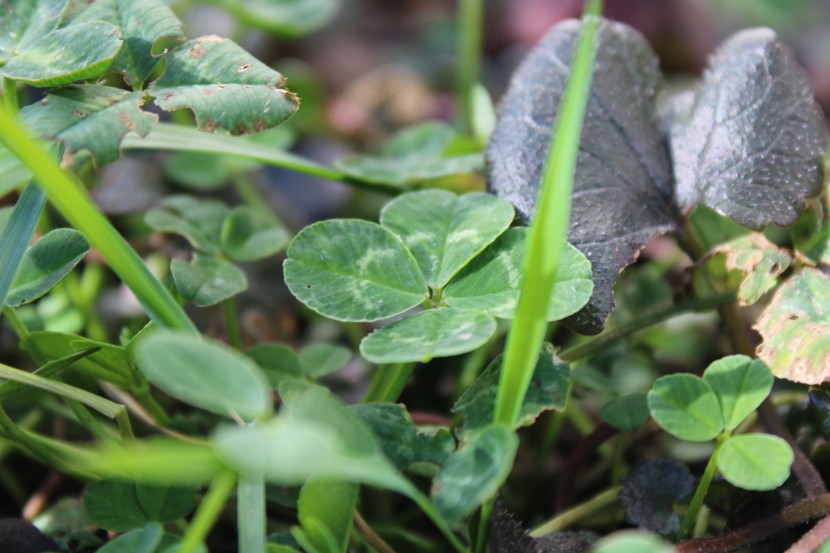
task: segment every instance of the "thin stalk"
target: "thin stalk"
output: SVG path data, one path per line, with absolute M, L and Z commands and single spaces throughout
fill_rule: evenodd
M 282 223 L 271 209 L 267 200 L 259 190 L 255 184 L 242 172 L 234 172 L 231 176 L 231 181 L 238 195 L 248 207 L 264 216 L 270 221 L 274 223 Z
M 411 376 L 416 364 L 411 362 L 407 363 L 398 363 L 378 366 L 373 376 L 369 387 L 362 401 L 365 403 L 372 402 L 392 402 L 397 401 Z
M 214 478 L 208 491 L 202 500 L 182 540 L 178 553 L 194 553 L 203 542 L 213 527 L 233 490 L 236 483 L 236 475 L 230 472 L 224 472 Z
M 7 413 L 4 408 L 0 405 L 0 428 L 5 433 L 7 438 L 19 447 L 30 452 L 34 456 L 43 462 L 54 467 L 63 465 L 50 450 L 32 438 L 30 434 L 20 429 Z
M 567 361 L 574 361 L 594 353 L 616 341 L 649 327 L 667 320 L 684 313 L 701 311 L 733 303 L 737 297 L 735 293 L 725 293 L 712 296 L 696 299 L 645 315 L 619 325 L 594 338 L 588 340 L 559 352 L 559 357 Z
M 16 86 L 16 82 L 10 78 L 3 76 L 3 100 L 5 108 L 9 113 L 17 114 L 19 107 Z
M 547 161 L 542 179 L 540 195 L 525 254 L 523 278 L 515 319 L 509 330 L 496 403 L 494 419 L 496 423 L 514 424 L 519 414 L 545 334 L 547 306 L 567 234 L 570 211 L 572 185 L 583 121 L 589 95 L 596 44 L 595 38 L 600 21 L 602 0 L 586 0 L 582 29 L 552 139 Z
M 262 476 L 240 475 L 237 490 L 238 536 L 239 553 L 262 553 L 265 549 L 266 530 L 265 503 L 265 481 Z
M 481 508 L 475 546 L 475 553 L 487 553 L 490 520 L 494 507 L 494 502 L 488 501 L 483 504 Z
M 234 349 L 242 349 L 242 343 L 240 330 L 237 319 L 234 299 L 231 297 L 226 299 L 222 302 L 226 331 L 226 335 L 228 342 Z
M 530 535 L 534 537 L 540 537 L 555 532 L 562 531 L 581 519 L 591 516 L 596 513 L 605 510 L 616 502 L 621 486 L 616 486 L 600 493 L 587 501 L 575 506 L 547 521 L 530 531 Z
M 92 245 L 99 251 L 119 277 L 134 293 L 150 316 L 162 326 L 194 333 L 196 328 L 165 287 L 150 273 L 143 261 L 100 211 L 80 183 L 63 170 L 52 158 L 5 109 L 0 109 L 0 140 L 32 173 L 36 181 L 46 192 L 51 202 L 70 224 L 84 233 Z
M 354 511 L 354 526 L 356 530 L 363 538 L 368 546 L 377 553 L 395 553 L 394 549 L 385 542 L 371 527 L 358 511 Z
M 337 181 L 363 188 L 380 191 L 400 192 L 400 187 L 377 185 L 361 181 L 345 173 L 319 164 L 300 156 L 252 142 L 243 138 L 217 134 L 209 134 L 192 128 L 163 123 L 154 126 L 153 130 L 144 138 L 133 134 L 127 135 L 122 143 L 122 149 L 127 150 L 143 149 L 177 151 L 184 151 L 231 156 L 244 158 L 329 180 Z
M 682 520 L 680 529 L 677 535 L 676 541 L 682 541 L 687 537 L 694 526 L 706 495 L 713 479 L 717 471 L 717 462 L 720 451 L 730 438 L 732 432 L 725 431 L 717 437 L 716 445 L 712 453 L 687 511 Z
M 465 134 L 472 135 L 472 123 L 474 115 L 472 111 L 472 97 L 474 88 L 479 78 L 481 62 L 483 14 L 483 0 L 459 0 L 459 23 L 456 98 L 457 120 L 459 129 Z

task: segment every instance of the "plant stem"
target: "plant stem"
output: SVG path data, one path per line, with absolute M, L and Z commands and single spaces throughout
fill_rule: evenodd
M 677 541 L 681 541 L 686 538 L 693 527 L 704 501 L 706 495 L 717 470 L 717 462 L 720 451 L 725 443 L 730 439 L 731 432 L 725 431 L 717 437 L 716 445 L 712 453 L 687 511 L 681 523 L 681 526 L 677 536 Z
M 475 553 L 486 553 L 488 544 L 489 529 L 491 516 L 495 505 L 494 501 L 487 501 L 481 507 L 478 527 L 475 545 Z
M 620 339 L 681 314 L 689 312 L 704 310 L 733 303 L 737 297 L 735 293 L 725 293 L 712 296 L 696 299 L 645 315 L 619 325 L 594 338 L 588 340 L 559 352 L 559 357 L 567 361 L 574 361 L 594 353 Z
M 401 192 L 400 187 L 379 185 L 365 182 L 340 171 L 316 163 L 300 156 L 258 144 L 244 138 L 202 132 L 192 128 L 171 124 L 156 124 L 148 135 L 142 138 L 132 134 L 127 135 L 122 142 L 122 150 L 143 149 L 196 152 L 201 153 L 232 156 L 244 158 L 329 180 L 337 181 L 363 188 L 378 191 L 385 191 L 395 193 Z
M 558 115 L 542 179 L 540 194 L 526 249 L 522 282 L 516 315 L 508 333 L 494 416 L 494 422 L 513 426 L 518 416 L 538 358 L 547 325 L 546 317 L 550 293 L 558 268 L 559 258 L 564 246 L 568 229 L 573 180 L 582 126 L 591 84 L 593 60 L 596 48 L 595 39 L 600 20 L 602 0 L 586 0 L 582 28 L 574 56 L 572 68 Z
M 357 531 L 364 539 L 369 546 L 378 553 L 395 553 L 394 549 L 390 546 L 375 532 L 358 511 L 354 511 L 354 526 Z
M 732 551 L 743 550 L 755 543 L 762 541 L 772 535 L 786 528 L 802 525 L 812 520 L 830 515 L 830 494 L 825 494 L 816 498 L 806 499 L 786 507 L 778 514 L 763 518 L 734 531 L 720 536 L 712 537 L 691 539 L 676 545 L 677 553 L 727 553 Z
M 365 403 L 372 402 L 395 402 L 399 398 L 409 379 L 417 363 L 407 362 L 409 363 L 397 363 L 378 366 L 367 391 L 362 401 Z
M 266 524 L 265 511 L 265 482 L 263 476 L 239 475 L 237 495 L 239 553 L 262 553 L 265 549 Z
M 229 344 L 236 349 L 242 349 L 242 344 L 240 330 L 237 320 L 234 300 L 231 296 L 223 301 L 223 308 L 226 331 L 226 336 Z
M 459 0 L 459 22 L 456 97 L 456 118 L 459 128 L 464 134 L 472 135 L 472 123 L 474 115 L 472 111 L 472 94 L 479 77 L 481 62 L 483 14 L 483 0 Z
M 224 472 L 214 478 L 208 491 L 202 500 L 182 540 L 178 553 L 194 553 L 198 546 L 202 544 L 214 525 L 233 490 L 236 483 L 236 475 L 230 472 Z
M 102 255 L 121 279 L 133 292 L 151 317 L 163 326 L 194 333 L 196 328 L 165 287 L 150 273 L 143 261 L 127 242 L 114 228 L 89 197 L 82 185 L 65 172 L 52 158 L 5 109 L 0 109 L 0 140 L 32 173 L 36 181 L 46 192 L 51 202 L 66 220 L 76 228 L 84 233 L 90 242 Z
M 12 114 L 17 114 L 19 109 L 18 99 L 15 81 L 4 76 L 3 79 L 3 98 L 5 109 Z
M 830 540 L 830 517 L 826 517 L 815 525 L 810 531 L 805 534 L 794 544 L 787 549 L 785 553 L 814 553 L 823 544 Z
M 530 531 L 530 535 L 534 537 L 540 537 L 555 532 L 561 531 L 578 521 L 595 513 L 605 509 L 615 503 L 621 487 L 615 486 L 597 495 L 585 502 L 575 506 L 563 512 Z

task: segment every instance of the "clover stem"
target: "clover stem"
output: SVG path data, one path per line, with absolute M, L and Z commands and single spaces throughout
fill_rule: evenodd
M 183 537 L 178 553 L 194 553 L 213 527 L 221 512 L 228 498 L 233 491 L 237 480 L 236 475 L 230 472 L 225 472 L 215 477 L 208 491 L 204 497 L 192 521 Z
M 717 470 L 717 463 L 719 454 L 724 444 L 728 441 L 731 436 L 731 431 L 725 431 L 717 437 L 715 447 L 712 453 L 687 511 L 681 523 L 680 529 L 677 535 L 676 541 L 681 541 L 686 538 L 693 527 L 704 501 L 706 495 Z
M 260 475 L 240 475 L 237 491 L 238 541 L 239 553 L 260 553 L 265 550 L 266 520 L 265 479 Z
M 409 362 L 405 363 L 397 363 L 378 366 L 368 389 L 362 401 L 365 403 L 372 402 L 395 402 L 399 398 L 409 379 L 414 369 L 416 363 Z
M 242 345 L 240 329 L 237 321 L 235 304 L 234 299 L 232 297 L 225 299 L 222 303 L 225 322 L 226 336 L 229 344 L 236 349 L 241 349 Z
M 16 84 L 14 80 L 4 76 L 3 79 L 3 99 L 6 110 L 10 113 L 17 114 L 19 108 Z
M 531 537 L 540 537 L 555 532 L 562 531 L 577 521 L 590 516 L 596 513 L 607 509 L 616 503 L 621 486 L 615 486 L 598 494 L 590 499 L 567 510 L 538 526 L 530 531 Z
M 481 62 L 483 12 L 482 5 L 482 0 L 460 0 L 459 7 L 459 23 L 456 96 L 456 120 L 461 131 L 466 134 L 472 134 L 472 122 L 474 116 L 472 112 L 472 96 L 475 85 L 479 77 Z

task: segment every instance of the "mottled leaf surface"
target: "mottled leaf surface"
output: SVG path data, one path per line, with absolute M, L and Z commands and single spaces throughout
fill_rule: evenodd
M 560 362 L 555 358 L 551 346 L 546 345 L 540 353 L 531 381 L 520 411 L 516 427 L 530 426 L 544 410 L 563 410 L 570 385 L 570 371 L 568 365 Z M 454 404 L 453 411 L 464 416 L 463 432 L 467 433 L 474 432 L 491 423 L 493 419 L 503 357 L 499 356 L 492 362 Z
M 8 0 L 4 5 L 3 11 L 0 15 L 0 62 L 8 62 L 14 55 L 24 50 L 43 36 L 56 28 L 67 6 L 68 0 Z
M 20 116 L 32 133 L 42 138 L 62 141 L 66 147 L 65 159 L 71 159 L 72 155 L 84 150 L 88 151 L 100 166 L 117 160 L 119 156 L 119 145 L 126 134 L 132 132 L 144 137 L 158 120 L 156 115 L 141 110 L 144 101 L 142 92 L 132 93 L 108 86 L 92 85 L 71 85 L 51 92 L 45 99 L 21 109 Z
M 172 261 L 170 267 L 172 276 L 180 295 L 186 300 L 191 301 L 199 307 L 214 305 L 244 291 L 247 287 L 247 280 L 244 272 L 233 264 L 221 258 L 196 255 L 190 263 L 177 259 Z
M 518 444 L 518 438 L 514 431 L 507 426 L 493 425 L 484 429 L 448 458 L 433 481 L 431 494 L 435 508 L 450 524 L 455 524 L 495 494 L 505 481 L 511 469 Z
M 788 269 L 792 261 L 792 257 L 790 253 L 776 246 L 759 233 L 754 233 L 732 240 L 718 247 L 713 251 L 713 255 L 722 255 L 725 259 L 726 269 L 738 271 L 742 276 L 741 282 L 738 292 L 738 298 L 744 304 L 752 304 L 756 302 L 777 284 L 779 276 Z
M 659 459 L 639 462 L 623 480 L 619 496 L 620 503 L 623 505 L 628 521 L 642 528 L 664 535 L 674 535 L 680 530 L 680 518 L 673 508 L 674 503 L 679 502 L 690 496 L 694 489 L 694 481 L 688 468 L 684 465 L 666 459 Z
M 288 248 L 288 259 L 284 262 L 285 281 L 292 294 L 314 311 L 332 319 L 344 321 L 372 321 L 390 317 L 416 306 L 428 298 L 427 286 L 414 258 L 397 236 L 381 226 L 370 222 L 355 220 L 327 220 L 305 227 L 294 239 Z
M 411 362 L 415 361 L 426 362 L 436 357 L 443 357 L 461 354 L 476 349 L 485 343 L 496 330 L 496 321 L 485 313 L 459 310 L 451 308 L 439 308 L 427 310 L 399 320 L 376 330 L 362 340 L 360 344 L 360 352 L 365 359 L 375 363 Z
M 176 41 L 184 41 L 183 25 L 163 0 L 97 0 L 73 20 L 73 24 L 98 20 L 113 24 L 121 30 L 121 36 L 124 44 L 113 62 L 112 69 L 124 72 L 126 83 L 134 86 L 139 85 L 145 81 L 161 59 L 161 55 L 154 55 L 154 44 L 166 38 Z
M 73 24 L 47 32 L 18 50 L 15 54 L 0 71 L 7 78 L 26 83 L 34 87 L 52 87 L 70 83 L 78 80 L 95 78 L 105 71 L 112 63 L 122 44 L 119 28 L 102 21 L 93 22 Z
M 155 103 L 164 110 L 171 111 L 186 108 L 193 111 L 199 129 L 212 132 L 219 128 L 228 130 L 232 134 L 244 134 L 262 131 L 282 123 L 296 111 L 299 105 L 298 100 L 294 95 L 282 88 L 284 80 L 281 74 L 259 61 L 231 40 L 211 35 L 189 41 L 167 55 L 167 69 L 160 79 L 151 84 L 149 93 L 155 97 Z
M 401 404 L 383 403 L 365 403 L 353 405 L 349 408 L 355 413 L 372 429 L 379 440 L 385 454 L 401 472 L 416 462 L 429 462 L 441 466 L 455 447 L 455 441 L 446 429 L 440 429 L 433 431 L 423 431 L 415 425 L 405 407 Z
M 775 376 L 806 384 L 820 384 L 830 379 L 830 305 L 825 298 L 830 298 L 830 278 L 821 271 L 814 269 L 802 269 L 779 288 L 754 327 L 761 335 L 763 340 L 758 349 L 758 355 L 767 365 Z
M 625 25 L 604 21 L 599 30 L 593 85 L 587 108 L 574 182 L 569 241 L 587 256 L 593 267 L 594 290 L 590 303 L 568 322 L 575 330 L 585 333 L 599 333 L 613 307 L 612 287 L 620 271 L 637 257 L 639 251 L 654 237 L 673 229 L 672 176 L 667 147 L 658 126 L 654 99 L 662 80 L 656 58 L 642 35 Z M 500 196 L 511 201 L 525 221 L 530 220 L 534 210 L 543 166 L 580 26 L 577 21 L 566 21 L 554 27 L 528 56 L 514 74 L 500 107 L 499 120 L 488 145 L 489 185 Z
M 528 228 L 520 227 L 507 230 L 490 246 L 472 260 L 450 283 L 445 290 L 444 299 L 448 305 L 461 309 L 481 311 L 499 318 L 512 319 L 517 305 L 522 280 L 523 262 Z M 571 315 L 584 306 L 591 296 L 593 288 L 591 265 L 583 254 L 567 243 L 561 254 L 559 267 L 553 284 L 547 317 L 549 321 L 559 320 Z
M 818 195 L 823 181 L 823 155 L 827 146 L 825 122 L 806 73 L 797 65 L 789 48 L 777 40 L 775 33 L 769 29 L 753 29 L 738 33 L 721 46 L 713 58 L 695 96 L 688 124 L 670 126 L 670 140 L 675 169 L 677 202 L 684 211 L 689 211 L 697 203 L 702 203 L 744 226 L 759 229 L 769 224 L 787 226 L 795 222 L 805 206 L 805 199 Z
M 425 190 L 401 195 L 384 206 L 380 218 L 380 223 L 400 237 L 414 256 L 429 286 L 434 289 L 443 288 L 456 273 L 508 228 L 514 217 L 514 209 L 510 203 L 486 193 L 470 193 L 459 196 L 443 190 Z

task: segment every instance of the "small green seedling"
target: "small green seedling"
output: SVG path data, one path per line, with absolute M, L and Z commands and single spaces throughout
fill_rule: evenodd
M 727 481 L 738 487 L 751 490 L 767 490 L 777 488 L 788 478 L 793 460 L 793 453 L 788 443 L 778 437 L 764 434 L 749 434 L 732 436 L 732 432 L 765 400 L 772 388 L 774 378 L 764 362 L 741 355 L 732 355 L 713 362 L 705 371 L 702 378 L 689 374 L 678 374 L 661 377 L 654 384 L 648 395 L 649 412 L 660 427 L 679 439 L 695 442 L 716 441 L 716 445 L 681 527 L 678 537 L 684 539 L 693 525 L 715 472 L 719 471 Z
M 479 348 L 496 330 L 495 318 L 512 318 L 517 302 L 526 232 L 524 228 L 507 229 L 514 217 L 511 204 L 487 194 L 473 193 L 458 196 L 447 191 L 430 190 L 403 194 L 384 207 L 379 224 L 353 220 L 332 220 L 316 223 L 301 231 L 290 245 L 285 266 L 286 283 L 293 294 L 308 307 L 325 316 L 342 321 L 375 321 L 395 317 L 421 305 L 422 309 L 375 331 L 361 341 L 360 351 L 366 359 L 378 363 L 424 361 L 436 357 L 460 354 Z M 574 247 L 566 247 L 552 296 L 548 320 L 558 320 L 575 312 L 586 302 L 592 290 L 590 263 Z

